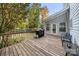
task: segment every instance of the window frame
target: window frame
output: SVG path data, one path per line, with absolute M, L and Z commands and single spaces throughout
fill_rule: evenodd
M 59 32 L 66 32 L 66 23 L 64 22 L 60 22 L 59 25 Z M 61 27 L 61 25 L 62 25 L 62 26 Z
M 50 31 L 50 24 L 46 24 L 46 31 Z

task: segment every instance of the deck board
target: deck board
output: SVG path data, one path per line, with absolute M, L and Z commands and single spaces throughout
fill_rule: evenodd
M 6 51 L 5 55 L 8 56 L 9 56 L 9 47 L 4 48 L 6 49 Z
M 22 46 L 20 45 L 22 44 L 18 44 L 18 48 L 19 47 L 21 52 L 23 56 L 26 56 L 26 54 Z
M 22 44 L 26 50 L 27 55 L 30 56 L 32 55 L 31 52 L 30 53 L 28 48 L 25 44 L 25 43 Z
M 25 43 L 24 43 L 26 47 L 27 49 L 28 47 L 27 51 L 28 50 L 31 56 L 36 56 L 35 52 L 34 54 L 33 52 L 29 46 Z
M 0 55 L 3 56 L 63 56 L 64 54 L 64 50 L 61 44 L 61 39 L 58 37 L 47 35 L 46 36 L 38 39 L 33 38 L 35 39 L 26 40 L 20 43 L 15 44 L 11 46 L 10 46 L 0 49 Z
M 28 57 L 30 54 L 26 48 L 25 47 L 23 43 L 21 44 L 20 44 L 23 49 L 23 50 L 26 54 Z
M 59 38 L 52 37 L 50 36 L 45 39 L 45 38 L 39 39 L 39 40 L 28 40 L 36 45 L 41 46 L 43 48 L 51 52 L 52 53 L 56 55 L 64 55 L 64 52 L 63 53 L 64 49 L 62 48 L 61 42 Z M 52 39 L 52 38 L 54 38 Z M 51 40 L 53 40 L 51 41 Z M 47 39 L 47 40 L 46 39 Z M 46 44 L 47 43 L 47 44 Z
M 13 48 L 12 47 L 14 46 L 9 46 L 9 56 L 13 56 L 14 55 L 13 52 Z
M 32 48 L 32 51 L 37 55 L 35 56 L 40 56 L 40 55 L 44 56 L 44 54 L 40 52 L 37 48 L 32 45 L 28 43 L 26 44 L 30 45 L 28 46 Z
M 13 48 L 13 52 L 14 56 L 18 56 L 17 50 L 16 50 L 15 46 L 11 47 Z
M 5 52 L 5 48 L 2 48 L 2 51 L 1 56 L 5 56 L 6 50 Z
M 2 51 L 0 48 L 0 54 L 1 56 Z
M 50 53 L 45 49 L 40 47 L 39 47 L 36 45 L 33 46 L 37 48 L 35 49 L 37 49 L 45 55 L 48 56 L 55 55 Z M 33 45 L 34 42 L 30 42 L 29 40 L 29 43 Z
M 32 47 L 33 51 L 34 49 L 36 53 L 40 56 L 40 55 L 44 56 L 46 56 L 32 45 L 33 44 L 28 43 L 29 46 Z
M 22 56 L 22 54 L 19 47 L 17 46 L 19 45 L 15 45 L 15 47 L 19 56 Z
M 52 51 L 50 49 L 50 53 L 51 51 L 53 55 L 58 55 L 57 51 L 55 49 L 54 47 Z M 49 52 L 49 48 L 50 44 L 48 47 L 42 47 L 42 49 L 47 51 L 48 50 Z M 37 43 L 36 43 L 32 41 L 30 42 L 32 42 L 36 44 L 37 44 Z M 39 43 L 38 44 L 42 44 L 43 43 Z M 40 45 L 36 45 L 38 46 Z M 53 52 L 53 50 L 54 50 L 54 51 Z M 56 51 L 56 52 L 55 53 L 55 51 Z
M 27 44 L 31 51 L 35 54 L 36 57 L 38 55 L 34 49 L 29 45 L 28 45 L 28 41 Z

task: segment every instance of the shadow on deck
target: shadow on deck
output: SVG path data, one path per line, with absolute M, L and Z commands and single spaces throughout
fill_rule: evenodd
M 58 37 L 47 35 L 46 36 L 39 39 L 33 39 L 25 41 L 23 41 L 20 43 L 18 43 L 14 45 L 0 49 L 0 55 L 3 56 L 63 56 L 64 54 L 64 50 L 62 46 L 60 38 Z

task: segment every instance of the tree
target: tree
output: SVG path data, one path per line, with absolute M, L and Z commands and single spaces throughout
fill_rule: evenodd
M 39 28 L 40 26 L 39 18 L 40 14 L 40 4 L 36 3 L 32 4 L 32 6 L 29 11 L 29 19 L 28 17 L 29 21 L 29 28 Z
M 41 10 L 40 15 L 41 13 L 42 21 L 45 21 L 47 19 L 48 15 L 48 8 L 46 7 L 42 7 Z
M 1 44 L 2 42 L 2 47 L 6 46 L 8 43 L 6 45 L 7 39 L 4 38 L 8 36 L 5 36 L 1 34 L 4 33 L 5 33 L 10 31 L 11 33 L 11 31 L 16 29 L 19 25 L 20 24 L 21 25 L 22 23 L 23 25 L 21 26 L 22 29 L 22 26 L 24 27 L 24 24 L 23 24 L 25 22 L 27 17 L 29 4 L 27 3 L 17 3 L 19 4 L 15 3 L 7 3 L 9 4 L 5 3 L 1 3 L 0 6 L 0 34 L 2 35 L 2 40 Z
M 18 27 L 18 24 L 20 24 L 25 21 L 26 18 L 28 13 L 26 12 L 28 12 L 28 8 L 29 4 L 21 3 L 18 4 L 14 3 L 10 4 L 12 3 L 8 4 L 10 3 L 6 4 L 8 3 L 4 3 L 0 4 L 0 14 L 1 12 L 0 17 L 0 33 L 4 33 L 10 31 L 17 28 L 15 27 Z

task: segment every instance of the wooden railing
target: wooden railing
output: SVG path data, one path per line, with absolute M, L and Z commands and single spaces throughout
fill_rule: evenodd
M 25 39 L 32 39 L 33 37 L 32 33 L 26 32 L 10 32 L 6 33 L 1 33 L 0 36 L 0 48 L 2 48 L 16 43 L 23 41 Z

